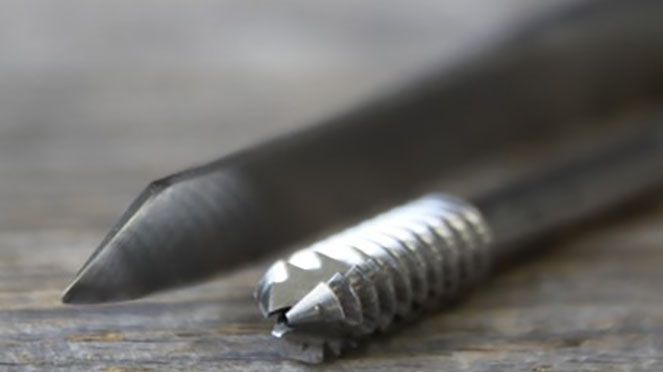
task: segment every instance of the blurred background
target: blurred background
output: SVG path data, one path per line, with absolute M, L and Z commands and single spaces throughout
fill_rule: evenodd
M 379 90 L 420 73 L 430 65 L 451 61 L 489 41 L 512 21 L 553 5 L 531 0 L 420 1 L 413 3 L 374 1 L 340 1 L 316 3 L 305 1 L 194 1 L 53 1 L 3 1 L 0 21 L 0 229 L 69 228 L 84 225 L 106 228 L 148 181 L 190 165 L 200 163 L 295 128 L 305 126 L 370 97 Z

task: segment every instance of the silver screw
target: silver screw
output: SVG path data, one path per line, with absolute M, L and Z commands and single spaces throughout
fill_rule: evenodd
M 337 355 L 355 339 L 379 331 L 384 331 L 397 319 L 410 318 L 423 310 L 435 308 L 449 300 L 487 274 L 491 266 L 490 231 L 479 211 L 468 203 L 448 195 L 434 194 L 389 211 L 370 220 L 294 253 L 289 259 L 276 262 L 268 271 L 260 283 L 256 292 L 262 312 L 267 316 L 278 316 L 279 321 L 272 334 L 284 340 L 288 356 L 308 362 L 320 362 L 326 351 Z

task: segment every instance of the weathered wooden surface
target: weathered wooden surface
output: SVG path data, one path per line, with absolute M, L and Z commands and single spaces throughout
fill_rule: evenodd
M 663 295 L 661 291 L 663 252 L 663 202 L 656 208 L 612 221 L 577 238 L 556 244 L 555 250 L 541 259 L 510 269 L 456 308 L 427 318 L 387 337 L 375 340 L 363 349 L 329 366 L 344 369 L 366 368 L 436 370 L 619 371 L 623 370 L 654 371 L 663 368 Z M 58 304 L 58 292 L 98 238 L 97 233 L 56 230 L 8 232 L 1 233 L 2 257 L 0 264 L 0 369 L 28 367 L 49 370 L 60 368 L 67 370 L 143 370 L 240 368 L 244 370 L 307 369 L 301 365 L 281 360 L 268 336 L 269 324 L 261 320 L 250 295 L 260 270 L 247 270 L 222 280 L 128 304 L 98 307 L 64 307 Z
M 450 60 L 512 19 L 542 6 L 542 2 L 522 0 L 445 1 L 405 7 L 381 2 L 333 2 L 323 6 L 306 2 L 224 2 L 114 2 L 60 1 L 55 4 L 19 0 L 2 3 L 0 14 L 0 296 L 0 370 L 206 370 L 229 369 L 259 370 L 308 368 L 279 358 L 268 335 L 270 324 L 262 320 L 250 295 L 265 263 L 206 284 L 124 304 L 94 307 L 66 307 L 59 304 L 59 293 L 131 199 L 151 179 L 228 152 L 351 104 L 410 67 L 442 57 Z M 327 367 L 340 369 L 557 371 L 663 370 L 663 199 L 659 198 L 566 239 L 553 242 L 550 254 L 509 270 L 460 305 L 367 344 L 364 348 Z

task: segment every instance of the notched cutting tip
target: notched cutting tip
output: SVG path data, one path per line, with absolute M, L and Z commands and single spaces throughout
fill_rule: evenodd
M 328 283 L 320 283 L 289 310 L 285 314 L 288 325 L 293 326 L 300 326 L 308 324 L 341 322 L 347 320 L 342 303 L 337 295 Z
M 346 340 L 328 335 L 324 336 L 313 333 L 296 331 L 285 322 L 285 318 L 282 318 L 273 328 L 272 335 L 278 339 L 278 343 L 279 353 L 285 358 L 302 362 L 308 364 L 319 364 L 333 357 L 339 356 L 343 349 L 347 344 Z
M 258 301 L 261 310 L 264 316 L 270 316 L 278 312 L 292 307 L 298 302 L 319 283 L 324 282 L 334 275 L 346 271 L 351 266 L 342 262 L 335 260 L 317 252 L 313 252 L 307 255 L 295 258 L 298 264 L 281 260 L 272 265 L 260 282 L 255 292 L 255 296 Z M 306 267 L 302 269 L 299 265 Z

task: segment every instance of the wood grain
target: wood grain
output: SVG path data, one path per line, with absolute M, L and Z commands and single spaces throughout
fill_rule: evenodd
M 656 205 L 607 221 L 584 233 L 552 244 L 550 253 L 507 270 L 456 307 L 431 316 L 374 340 L 347 357 L 331 364 L 327 368 L 401 370 L 406 367 L 421 370 L 523 370 L 538 371 L 581 370 L 585 371 L 628 370 L 654 371 L 663 368 L 663 295 L 659 289 L 662 281 L 663 199 Z M 268 335 L 270 324 L 262 320 L 250 295 L 264 264 L 197 287 L 175 291 L 132 303 L 92 307 L 66 307 L 58 303 L 59 292 L 96 240 L 96 235 L 62 230 L 7 232 L 0 234 L 2 253 L 0 268 L 0 368 L 10 370 L 24 368 L 78 370 L 213 370 L 220 369 L 269 370 L 275 367 L 298 370 L 308 368 L 281 359 Z
M 542 2 L 522 0 L 421 2 L 417 6 L 371 1 L 361 4 L 344 1 L 313 5 L 304 1 L 246 3 L 236 2 L 119 1 L 98 3 L 70 0 L 47 4 L 30 0 L 5 1 L 0 12 L 0 211 L 0 370 L 132 371 L 195 370 L 309 370 L 306 366 L 282 360 L 269 336 L 270 323 L 262 320 L 250 294 L 267 263 L 260 263 L 218 280 L 125 304 L 88 307 L 66 307 L 59 303 L 60 292 L 129 202 L 148 181 L 191 164 L 207 160 L 327 115 L 364 98 L 416 66 L 459 55 L 486 41 L 499 28 L 544 6 Z M 550 243 L 550 253 L 507 270 L 460 305 L 377 339 L 325 368 L 350 370 L 595 371 L 663 371 L 663 228 L 663 198 L 646 200 L 629 213 L 606 220 L 587 230 Z

